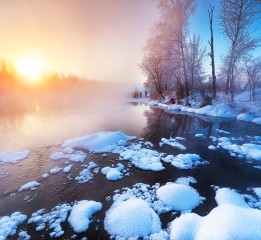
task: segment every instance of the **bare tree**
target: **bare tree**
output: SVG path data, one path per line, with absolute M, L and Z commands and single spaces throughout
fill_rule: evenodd
M 213 16 L 214 6 L 210 5 L 210 9 L 208 11 L 210 27 L 210 39 L 209 44 L 211 49 L 211 53 L 210 51 L 209 55 L 211 59 L 212 75 L 212 99 L 216 99 L 216 80 L 215 65 L 214 48 L 214 44 L 213 27 Z
M 228 66 L 226 79 L 226 94 L 230 94 L 231 101 L 234 101 L 235 83 L 235 70 L 240 61 L 242 57 L 249 53 L 258 46 L 259 39 L 251 37 L 251 33 L 254 31 L 251 27 L 254 21 L 256 20 L 258 11 L 257 8 L 256 0 L 222 0 L 221 3 L 222 8 L 220 17 L 222 29 L 224 34 L 227 38 L 229 42 L 228 62 Z

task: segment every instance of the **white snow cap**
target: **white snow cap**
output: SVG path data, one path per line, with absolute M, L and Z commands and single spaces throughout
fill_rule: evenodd
M 105 221 L 104 220 L 105 229 L 109 234 L 115 237 L 131 238 L 135 238 L 147 236 L 161 231 L 161 223 L 159 217 L 149 205 L 147 202 L 141 199 L 133 198 L 124 201 L 119 203 L 112 207 L 106 214 Z
M 15 151 L 10 150 L 0 153 L 0 164 L 1 162 L 4 163 L 16 163 L 22 160 L 23 160 L 29 156 L 30 152 L 29 150 Z
M 96 133 L 73 139 L 65 141 L 63 145 L 63 147 L 75 147 L 85 149 L 94 152 L 111 152 L 118 144 L 121 146 L 125 145 L 128 140 L 134 139 L 134 137 L 130 137 L 119 131 L 117 132 L 102 132 Z
M 170 239 L 181 240 L 210 240 L 245 239 L 257 240 L 261 238 L 261 211 L 259 210 L 250 208 L 243 200 L 243 198 L 239 194 L 232 190 L 222 188 L 224 189 L 218 189 L 216 193 L 216 199 L 218 203 L 218 207 L 214 208 L 207 216 L 203 217 L 193 213 L 187 213 L 176 219 L 171 223 L 170 230 Z
M 36 188 L 37 187 L 41 185 L 41 184 L 35 181 L 30 181 L 32 182 L 29 182 L 20 187 L 19 192 L 31 189 L 31 190 Z
M 163 186 L 158 189 L 157 189 L 156 193 L 158 197 L 164 204 L 169 210 L 174 210 L 183 212 L 186 211 L 190 211 L 196 207 L 201 203 L 201 199 L 200 196 L 197 191 L 193 188 L 189 186 L 174 183 L 170 183 Z
M 75 232 L 80 233 L 85 231 L 89 228 L 90 220 L 90 219 L 94 214 L 102 209 L 102 204 L 98 202 L 94 201 L 82 200 L 74 205 L 72 209 L 71 213 L 68 219 L 69 222 Z

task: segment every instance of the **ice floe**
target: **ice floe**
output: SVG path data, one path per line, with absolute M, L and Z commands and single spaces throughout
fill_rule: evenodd
M 72 208 L 68 221 L 73 229 L 76 233 L 80 233 L 85 231 L 89 228 L 90 220 L 90 219 L 94 214 L 102 209 L 102 204 L 98 202 L 94 201 L 82 200 L 75 204 Z
M 177 168 L 182 169 L 191 169 L 197 166 L 207 164 L 208 162 L 200 158 L 200 156 L 196 154 L 179 154 L 172 159 L 171 164 Z
M 120 163 L 117 164 L 118 167 L 114 168 L 110 167 L 105 167 L 101 169 L 102 174 L 105 175 L 108 180 L 114 181 L 122 179 L 123 175 L 122 176 L 122 172 L 124 169 L 124 165 Z
M 176 141 L 179 139 L 175 138 L 169 138 L 171 139 L 162 138 L 160 143 L 158 144 L 161 146 L 163 146 L 165 144 L 169 145 L 175 148 L 177 148 L 181 150 L 186 150 L 186 147 L 180 143 Z
M 16 212 L 12 214 L 10 215 L 12 216 L 6 216 L 0 217 L 0 239 L 3 240 L 7 239 L 7 237 L 15 235 L 17 229 L 19 225 L 25 221 L 27 217 L 26 215 L 19 213 L 21 212 Z
M 20 187 L 19 192 L 27 190 L 30 190 L 28 189 L 32 190 L 37 189 L 35 188 L 41 185 L 41 184 L 35 181 L 30 181 L 32 182 L 29 182 L 25 184 Z
M 35 224 L 36 226 L 36 231 L 40 231 L 46 229 L 47 231 L 47 229 L 51 231 L 49 235 L 50 235 L 51 238 L 56 237 L 60 237 L 64 234 L 64 230 L 62 228 L 61 224 L 66 221 L 68 214 L 71 210 L 71 206 L 70 205 L 65 203 L 65 204 L 58 205 L 51 210 L 52 211 L 48 212 L 47 213 L 45 209 L 41 209 L 36 212 L 32 214 L 31 218 L 28 220 L 28 224 Z
M 79 183 L 81 184 L 86 183 L 92 179 L 93 177 L 93 172 L 92 174 L 91 169 L 94 173 L 95 169 L 98 170 L 98 165 L 96 163 L 92 162 L 91 162 L 77 175 L 79 176 L 76 176 L 75 180 Z
M 128 136 L 123 133 L 118 131 L 119 132 L 101 132 L 92 134 L 82 137 L 69 140 L 65 141 L 62 146 L 65 147 L 80 148 L 88 150 L 94 152 L 110 152 L 114 150 L 117 146 L 125 146 L 127 141 L 134 139 L 134 137 L 132 137 Z
M 25 159 L 29 156 L 30 152 L 29 150 L 15 151 L 10 150 L 0 153 L 0 164 L 3 163 L 16 163 Z

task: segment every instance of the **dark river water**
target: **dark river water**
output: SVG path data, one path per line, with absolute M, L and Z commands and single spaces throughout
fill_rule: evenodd
M 10 215 L 14 212 L 19 211 L 30 217 L 32 213 L 42 208 L 50 210 L 60 203 L 71 203 L 77 200 L 94 200 L 103 203 L 103 210 L 94 215 L 93 221 L 86 233 L 76 235 L 75 239 L 86 237 L 90 239 L 108 239 L 109 237 L 103 227 L 103 220 L 106 212 L 113 203 L 112 199 L 115 190 L 130 187 L 137 183 L 143 183 L 153 185 L 157 183 L 164 184 L 180 177 L 194 177 L 198 182 L 192 186 L 207 200 L 192 211 L 202 216 L 206 215 L 216 206 L 214 186 L 229 187 L 247 195 L 249 187 L 261 187 L 261 170 L 253 166 L 261 166 L 261 162 L 232 156 L 227 150 L 221 149 L 215 151 L 208 149 L 208 145 L 213 145 L 212 137 L 230 137 L 236 144 L 251 143 L 261 144 L 259 138 L 254 138 L 261 135 L 261 129 L 258 125 L 241 121 L 203 116 L 183 114 L 179 112 L 172 112 L 161 109 L 153 108 L 136 103 L 130 104 L 126 103 L 115 107 L 104 106 L 92 111 L 88 110 L 78 109 L 56 111 L 32 112 L 9 115 L 0 117 L 0 152 L 10 149 L 14 150 L 25 149 L 31 150 L 29 157 L 17 164 L 0 164 L 0 216 Z M 113 182 L 109 181 L 99 172 L 91 181 L 84 184 L 78 184 L 74 179 L 83 168 L 81 163 L 75 163 L 71 173 L 72 181 L 67 180 L 67 175 L 62 172 L 43 179 L 42 174 L 49 171 L 54 166 L 64 167 L 64 161 L 52 161 L 48 159 L 51 154 L 60 150 L 59 142 L 72 138 L 100 131 L 121 131 L 127 134 L 142 137 L 154 144 L 153 149 L 168 154 L 176 155 L 182 153 L 196 153 L 203 159 L 207 160 L 209 164 L 200 166 L 193 169 L 180 170 L 167 163 L 163 163 L 165 170 L 157 172 L 139 170 L 133 166 L 129 167 L 127 162 L 122 161 L 126 168 L 129 168 L 130 176 L 125 176 L 122 180 Z M 116 154 L 108 154 L 107 158 L 103 158 L 101 154 L 90 155 L 87 151 L 88 156 L 85 162 L 94 161 L 102 168 L 119 162 Z M 168 138 L 177 136 L 185 138 L 186 152 L 167 145 L 159 147 L 160 138 Z M 29 225 L 25 222 L 19 226 L 19 230 L 26 230 L 33 239 L 49 239 L 49 232 L 45 230 L 36 232 L 34 225 Z M 34 191 L 17 192 L 21 185 L 34 180 L 42 184 Z M 160 215 L 163 229 L 167 227 L 169 222 L 180 215 L 174 216 L 168 213 Z M 60 239 L 70 239 L 75 234 L 66 221 L 62 226 L 66 233 Z M 197 134 L 204 134 L 201 138 L 194 136 Z M 17 239 L 16 235 L 9 239 Z

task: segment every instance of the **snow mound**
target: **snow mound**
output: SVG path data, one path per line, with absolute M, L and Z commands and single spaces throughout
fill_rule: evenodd
M 202 240 L 213 239 L 249 239 L 254 240 L 261 239 L 261 211 L 259 210 L 250 208 L 242 199 L 241 195 L 229 189 L 219 189 L 216 193 L 216 198 L 218 206 L 211 211 L 207 216 L 203 217 L 193 213 L 187 213 L 176 219 L 171 223 L 170 230 L 170 239 L 181 240 L 189 240 L 198 239 Z
M 128 136 L 121 132 L 101 132 L 92 134 L 82 137 L 69 140 L 68 140 L 63 143 L 63 147 L 67 147 L 80 148 L 88 150 L 94 152 L 110 152 L 114 150 L 117 146 L 121 146 L 123 145 L 123 141 L 128 141 L 134 139 L 134 137 L 132 137 Z
M 12 236 L 15 235 L 18 225 L 19 225 L 24 222 L 27 217 L 27 216 L 22 214 L 19 212 L 15 212 L 9 217 L 10 216 L 6 216 L 0 217 L 0 238 L 1 240 L 5 240 L 8 236 Z
M 261 117 L 257 118 L 255 118 L 252 122 L 256 124 L 261 124 Z
M 122 179 L 122 173 L 120 173 L 124 170 L 124 166 L 120 163 L 116 165 L 118 166 L 117 168 L 105 167 L 101 170 L 104 176 L 105 175 L 107 179 L 107 180 L 116 181 Z
M 254 117 L 247 113 L 241 113 L 243 114 L 239 114 L 237 117 L 238 120 L 247 121 L 251 122 L 252 120 L 253 122 Z
M 201 159 L 199 155 L 195 154 L 180 154 L 173 158 L 173 159 L 171 163 L 174 166 L 180 169 L 191 169 L 199 165 L 207 164 L 208 162 L 205 161 Z
M 201 199 L 200 196 L 197 191 L 193 188 L 189 186 L 177 184 L 175 183 L 171 183 L 163 186 L 158 189 L 157 189 L 156 193 L 158 197 L 164 204 L 169 210 L 174 210 L 183 212 L 187 212 L 190 211 L 196 207 L 201 203 Z
M 90 219 L 94 214 L 102 209 L 102 204 L 98 202 L 85 200 L 82 200 L 74 205 L 72 208 L 71 213 L 68 219 L 69 222 L 71 226 L 75 232 L 80 233 L 85 231 L 89 228 L 90 220 Z
M 115 237 L 130 238 L 136 238 L 148 236 L 157 233 L 161 231 L 161 224 L 160 219 L 153 209 L 151 209 L 148 203 L 144 200 L 135 198 L 132 198 L 125 201 L 121 202 L 115 206 L 112 206 L 110 210 L 106 214 L 104 225 L 106 231 L 111 235 Z
M 181 111 L 189 112 L 193 113 L 206 115 L 218 117 L 225 117 L 232 118 L 236 117 L 236 116 L 235 112 L 226 104 L 222 103 L 220 104 L 212 105 L 208 105 L 202 108 L 196 109 L 197 108 L 183 107 L 182 106 Z
M 29 150 L 15 151 L 7 150 L 9 151 L 7 151 L 0 153 L 0 164 L 3 163 L 16 163 L 25 159 L 29 156 L 30 152 Z
M 32 190 L 33 190 L 37 187 L 41 185 L 41 184 L 35 181 L 30 181 L 32 182 L 29 182 L 20 187 L 19 192 L 31 189 Z
M 164 169 L 165 169 L 162 164 L 160 160 L 161 158 L 161 154 L 160 154 L 156 151 L 149 149 L 139 147 L 137 144 L 136 149 L 129 149 L 121 151 L 120 156 L 122 161 L 123 160 L 129 160 L 136 167 L 143 170 L 160 171 Z
M 62 168 L 60 168 L 56 166 L 54 167 L 49 171 L 51 175 L 52 174 L 55 174 L 61 171 L 62 170 L 64 169 Z
M 71 170 L 73 166 L 74 165 L 69 165 L 63 169 L 64 174 L 65 173 L 69 173 Z

